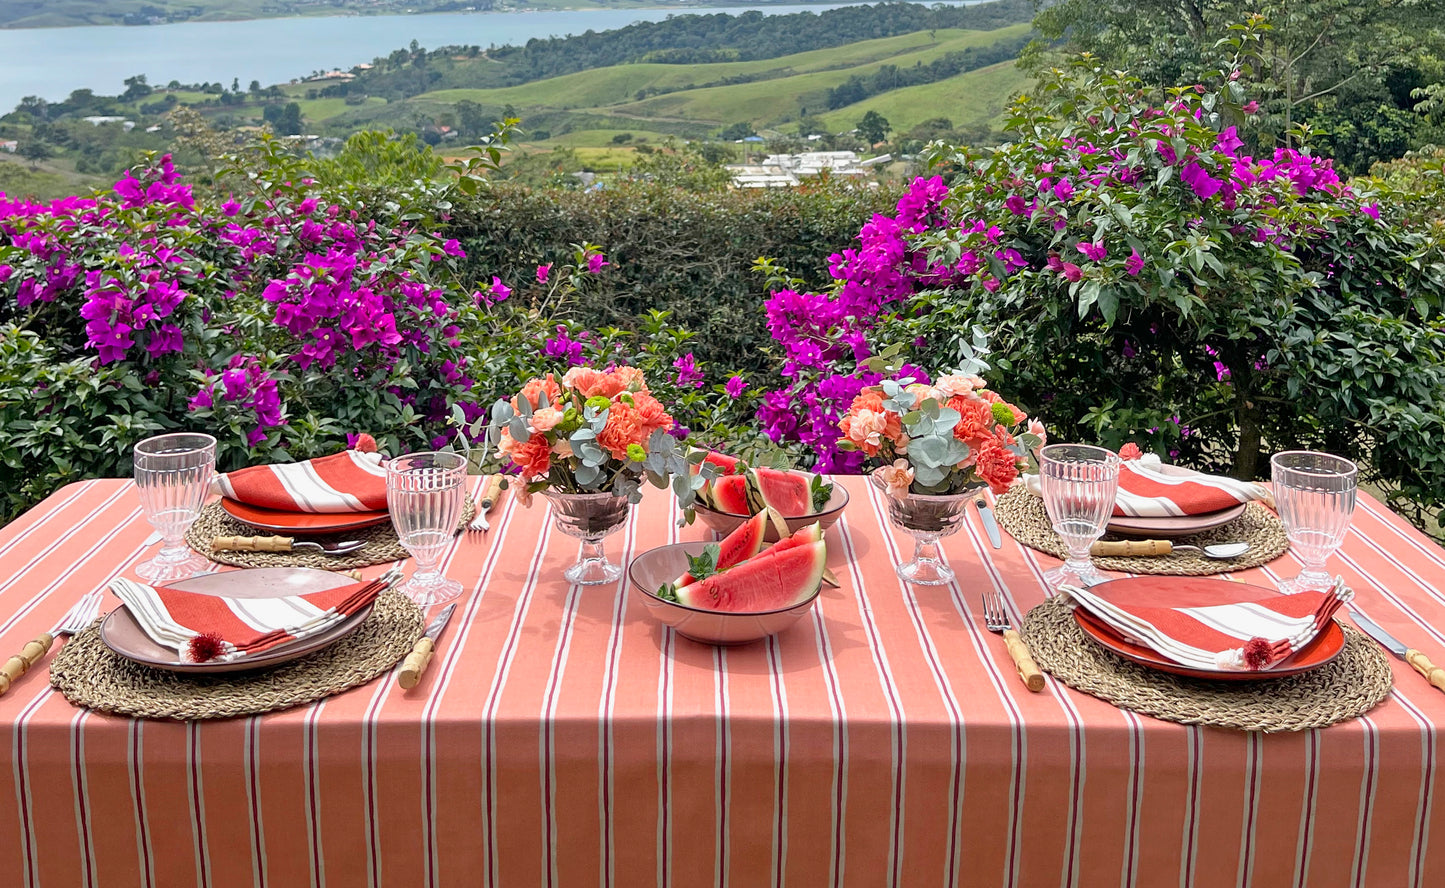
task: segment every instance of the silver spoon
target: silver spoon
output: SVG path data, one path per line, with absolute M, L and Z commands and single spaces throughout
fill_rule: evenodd
M 1190 545 L 1172 545 L 1172 551 L 1177 552 L 1186 551 L 1199 553 L 1208 558 L 1220 560 L 1227 560 L 1239 557 L 1247 553 L 1251 549 L 1251 544 L 1247 542 L 1232 542 L 1230 543 L 1211 544 L 1201 547 Z

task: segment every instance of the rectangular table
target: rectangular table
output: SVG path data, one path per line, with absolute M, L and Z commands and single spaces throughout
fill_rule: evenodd
M 1021 613 L 1044 598 L 1041 572 L 1056 562 L 1005 537 L 1002 550 L 991 549 L 974 512 L 943 549 L 961 576 L 958 588 L 902 588 L 891 569 L 912 542 L 889 526 L 879 496 L 861 479 L 845 479 L 853 501 L 828 537 L 830 565 L 841 581 L 800 624 L 769 642 L 725 650 L 696 644 L 652 624 L 624 585 L 570 589 L 560 578 L 577 545 L 547 526 L 544 498 L 525 510 L 507 496 L 488 536 L 463 534 L 445 566 L 467 589 L 424 682 L 407 692 L 389 678 L 287 713 L 215 723 L 142 722 L 78 710 L 49 688 L 39 667 L 0 699 L 0 871 L 22 886 L 567 885 L 966 885 L 1429 886 L 1445 884 L 1445 807 L 1434 806 L 1445 697 L 1397 660 L 1393 695 L 1367 717 L 1319 731 L 1269 736 L 1177 725 L 1130 713 L 1051 681 L 1040 695 L 1026 692 L 997 637 L 982 627 L 981 589 L 1006 586 Z M 79 596 L 152 554 L 132 483 L 98 479 L 65 487 L 0 532 L 0 657 L 51 626 Z M 1445 664 L 1445 551 L 1364 495 L 1345 547 L 1330 565 L 1348 578 L 1368 615 Z M 622 559 L 664 542 L 705 537 L 701 525 L 677 530 L 669 496 L 652 490 L 608 548 Z M 1299 568 L 1291 556 L 1241 576 L 1266 584 Z

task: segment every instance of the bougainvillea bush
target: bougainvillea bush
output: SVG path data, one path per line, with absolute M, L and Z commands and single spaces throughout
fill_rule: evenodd
M 316 183 L 304 160 L 265 140 L 229 166 L 227 175 L 244 186 L 233 198 L 199 199 L 164 156 L 127 173 L 109 193 L 37 203 L 0 197 L 0 425 L 7 431 L 0 443 L 0 515 L 13 515 L 68 480 L 129 474 L 132 446 L 149 435 L 180 428 L 211 431 L 219 440 L 218 462 L 224 470 L 260 460 L 303 459 L 332 451 L 366 431 L 393 454 L 447 445 L 499 395 L 538 373 L 575 366 L 638 365 L 655 380 L 683 428 L 719 429 L 723 419 L 747 417 L 746 399 L 724 398 L 724 385 L 704 386 L 704 371 L 684 346 L 691 337 L 658 312 L 647 316 L 638 332 L 581 329 L 566 317 L 606 277 L 610 264 L 600 248 L 589 244 L 538 269 L 534 280 L 468 279 L 457 274 L 464 252 L 456 241 L 435 233 L 456 190 L 445 182 L 389 192 Z
M 1445 329 L 1439 320 L 1445 301 L 1445 231 L 1407 211 L 1411 203 L 1384 184 L 1352 187 L 1339 179 L 1328 159 L 1283 146 L 1264 158 L 1245 155 L 1236 127 L 1247 125 L 1254 108 L 1224 70 L 1220 89 L 1188 88 L 1151 96 L 1128 77 L 1100 69 L 1085 57 L 1074 68 L 1050 72 L 1011 110 L 1009 143 L 985 153 L 934 146 L 935 174 L 916 180 L 892 216 L 877 216 L 861 230 L 857 245 L 833 257 L 834 286 L 818 294 L 783 286 L 768 301 L 770 329 L 784 351 L 783 385 L 764 394 L 759 418 L 775 440 L 803 442 L 824 468 L 849 470 L 856 455 L 837 451 L 836 423 L 861 388 L 877 383 L 864 361 L 885 350 L 931 368 L 957 366 L 983 353 L 1027 410 L 1046 415 L 1053 440 L 1096 441 L 1115 448 L 1131 440 L 1185 463 L 1251 477 L 1267 472 L 1270 451 L 1308 445 L 1359 458 L 1372 478 L 1406 501 L 1438 508 L 1444 488 Z

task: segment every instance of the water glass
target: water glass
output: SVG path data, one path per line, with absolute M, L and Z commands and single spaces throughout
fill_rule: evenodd
M 1324 568 L 1327 559 L 1342 543 L 1350 525 L 1356 501 L 1357 467 L 1353 462 L 1338 456 L 1310 451 L 1286 451 L 1271 457 L 1272 477 L 1277 511 L 1285 527 L 1291 548 L 1305 565 L 1297 578 L 1279 583 L 1281 591 L 1291 593 L 1308 590 L 1325 590 L 1332 587 L 1334 581 Z
M 1057 444 L 1043 447 L 1039 452 L 1040 478 L 1044 502 L 1053 528 L 1067 547 L 1068 557 L 1063 565 L 1046 572 L 1045 581 L 1055 586 L 1067 583 L 1090 584 L 1104 579 L 1089 559 L 1090 546 L 1103 535 L 1115 505 L 1121 460 L 1115 453 L 1101 447 L 1071 444 Z
M 199 515 L 208 493 L 214 472 L 217 440 L 212 436 L 198 433 L 173 433 L 148 438 L 136 445 L 133 455 L 135 480 L 143 512 L 147 520 L 163 537 L 162 549 L 155 558 L 137 566 L 137 575 L 154 584 L 186 579 L 207 568 L 207 559 L 190 549 L 185 539 L 186 532 Z
M 467 464 L 463 455 L 446 452 L 421 452 L 393 458 L 386 465 L 387 500 L 391 519 L 401 544 L 416 560 L 416 570 L 400 590 L 423 608 L 452 600 L 460 595 L 462 587 L 459 582 L 447 579 L 438 568 L 441 557 L 453 541 L 464 505 Z

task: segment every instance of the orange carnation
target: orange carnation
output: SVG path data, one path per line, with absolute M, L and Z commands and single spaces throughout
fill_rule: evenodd
M 1014 417 L 1013 424 L 1017 424 L 1022 422 L 1027 419 L 1027 415 L 1014 405 L 1004 400 L 1000 395 L 990 390 L 982 390 L 978 393 L 991 404 L 1002 404 L 1010 410 Z
M 991 437 L 994 421 L 990 403 L 980 398 L 967 395 L 958 395 L 948 400 L 947 406 L 960 414 L 960 418 L 953 431 L 954 437 L 960 441 L 971 442 L 978 439 Z
M 622 461 L 627 459 L 626 451 L 629 445 L 634 444 L 644 445 L 652 433 L 641 413 L 637 408 L 620 401 L 614 401 L 608 412 L 608 418 L 605 426 L 597 436 L 598 444 L 608 450 L 613 458 Z
M 619 394 L 630 389 L 643 392 L 647 390 L 641 371 L 634 367 L 623 367 L 605 372 L 586 367 L 574 367 L 563 376 L 563 383 L 586 398 L 598 396 L 613 398 Z
M 500 451 L 509 455 L 513 463 L 519 466 L 524 480 L 546 475 L 550 469 L 551 445 L 544 434 L 532 434 L 526 442 L 518 441 L 511 436 L 509 430 L 503 429 L 499 446 Z
M 975 452 L 976 458 L 975 470 L 981 478 L 987 482 L 995 494 L 1004 493 L 1018 476 L 1017 456 L 992 437 L 982 442 Z
M 561 398 L 561 389 L 553 374 L 549 373 L 543 378 L 535 378 L 528 381 L 523 387 L 520 393 L 513 400 L 513 409 L 520 411 L 522 400 L 525 398 L 533 410 L 537 409 L 540 403 L 540 396 L 545 394 L 549 405 L 556 406 Z
M 630 394 L 640 424 L 646 431 L 645 441 L 657 429 L 671 430 L 675 424 L 674 420 L 659 401 L 644 390 Z

